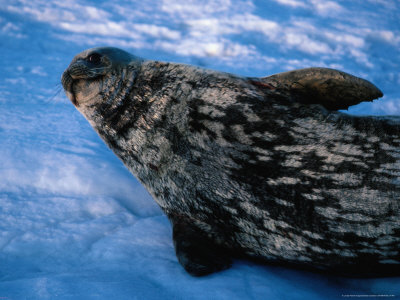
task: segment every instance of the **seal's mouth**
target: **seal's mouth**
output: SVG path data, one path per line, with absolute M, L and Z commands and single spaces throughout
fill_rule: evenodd
M 65 91 L 67 96 L 76 107 L 78 105 L 73 89 L 74 80 L 71 76 L 68 70 L 66 70 L 63 74 L 61 80 L 62 85 Z

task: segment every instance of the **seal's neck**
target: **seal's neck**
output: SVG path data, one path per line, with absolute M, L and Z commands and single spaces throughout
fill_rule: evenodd
M 78 108 L 100 136 L 115 153 L 128 165 L 134 165 L 139 167 L 141 154 L 146 146 L 149 140 L 152 140 L 153 130 L 161 120 L 158 120 L 163 116 L 160 112 L 164 111 L 168 99 L 165 85 L 164 74 L 169 65 L 168 63 L 153 63 L 145 62 L 139 67 L 129 67 L 111 72 L 104 77 L 98 98 Z M 125 159 L 134 159 L 136 156 L 135 163 L 125 161 Z M 153 72 L 147 72 L 149 63 Z
M 85 117 L 94 128 L 98 127 L 99 121 L 103 122 L 109 119 L 111 114 L 118 113 L 123 105 L 128 100 L 128 97 L 133 87 L 137 72 L 132 68 L 126 67 L 127 68 L 116 69 L 111 71 L 103 77 L 99 83 L 99 90 L 96 95 L 77 108 Z

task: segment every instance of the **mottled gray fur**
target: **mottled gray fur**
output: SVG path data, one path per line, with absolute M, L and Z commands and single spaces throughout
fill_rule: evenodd
M 346 115 L 333 110 L 381 96 L 380 91 L 368 82 L 339 71 L 318 68 L 302 70 L 264 78 L 247 78 L 186 65 L 142 60 L 116 48 L 94 48 L 77 55 L 63 75 L 62 82 L 68 96 L 108 145 L 147 189 L 170 219 L 173 226 L 175 247 L 179 261 L 192 275 L 201 275 L 229 267 L 231 256 L 254 257 L 269 261 L 364 275 L 400 275 L 400 119 L 395 117 L 363 117 Z

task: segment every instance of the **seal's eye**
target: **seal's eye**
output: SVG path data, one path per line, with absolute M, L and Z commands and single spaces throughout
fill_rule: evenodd
M 101 55 L 97 53 L 92 53 L 94 54 L 89 55 L 87 59 L 90 62 L 96 64 L 100 62 L 101 60 Z

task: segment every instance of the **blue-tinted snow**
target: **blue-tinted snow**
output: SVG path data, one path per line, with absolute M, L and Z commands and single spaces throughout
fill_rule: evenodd
M 0 249 L 0 299 L 336 299 L 346 295 L 400 295 L 400 278 L 364 279 L 349 279 L 256 264 L 245 261 L 236 261 L 231 269 L 203 278 L 193 278 L 185 273 L 176 260 L 172 246 L 170 225 L 152 199 L 97 136 L 80 114 L 76 111 L 63 94 L 59 80 L 63 70 L 75 54 L 88 47 L 106 45 L 120 47 L 145 58 L 189 63 L 244 75 L 261 76 L 291 69 L 312 66 L 323 66 L 337 68 L 368 79 L 377 84 L 385 93 L 384 99 L 350 108 L 350 113 L 367 114 L 400 114 L 400 97 L 397 89 L 400 83 L 400 6 L 397 0 L 355 0 L 351 1 L 283 0 L 266 1 L 262 0 L 140 0 L 115 2 L 64 0 L 60 1 L 28 0 L 12 1 L 0 0 Z

